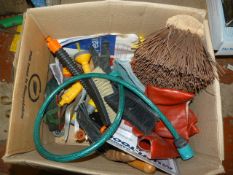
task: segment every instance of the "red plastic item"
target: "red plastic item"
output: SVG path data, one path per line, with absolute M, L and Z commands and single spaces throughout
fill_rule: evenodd
M 188 141 L 191 136 L 195 134 L 199 131 L 195 125 L 197 122 L 197 118 L 193 112 L 189 108 L 189 103 L 193 98 L 195 94 L 180 91 L 171 89 L 158 88 L 153 86 L 146 86 L 146 95 L 150 98 L 152 102 L 156 104 L 158 108 L 159 108 L 172 124 L 181 136 Z M 132 131 L 138 138 L 138 147 L 144 151 L 148 152 L 148 159 L 163 159 L 180 157 L 175 146 L 173 137 L 170 133 L 165 125 L 160 121 L 155 124 L 155 128 L 154 132 L 150 135 L 146 136 L 135 127 L 131 125 Z M 127 124 L 130 126 L 130 123 Z
M 161 111 L 169 120 L 178 132 L 184 139 L 189 140 L 189 137 L 199 132 L 198 128 L 194 125 L 197 123 L 197 118 L 193 112 L 189 109 L 189 102 L 193 99 L 194 95 L 195 94 L 180 91 L 171 89 L 159 88 L 154 86 L 148 85 L 146 88 L 146 94 L 150 99 L 151 101 L 157 105 L 157 106 Z M 161 137 L 173 139 L 173 137 L 164 124 L 160 121 L 155 126 L 155 132 Z
M 132 127 L 132 131 L 134 135 L 138 137 L 138 147 L 144 151 L 148 152 L 148 153 L 147 157 L 150 159 L 161 159 L 174 158 L 179 157 L 179 155 L 174 145 L 174 140 L 172 139 L 166 139 L 161 137 L 157 134 L 155 132 L 150 135 L 144 136 L 142 132 L 132 125 L 131 124 L 127 124 Z
M 141 137 L 138 141 L 138 147 L 143 150 L 149 153 L 147 155 L 149 159 L 161 159 L 174 158 L 179 157 L 179 156 L 178 152 L 177 152 L 172 139 L 164 139 L 155 133 L 153 133 L 150 135 Z
M 150 159 L 161 159 L 174 158 L 179 157 L 179 155 L 174 145 L 174 140 L 172 139 L 164 139 L 154 132 L 150 135 L 145 136 L 144 134 L 129 122 L 125 121 L 125 124 L 131 127 L 132 127 L 132 131 L 134 135 L 138 137 L 138 144 L 137 144 L 139 148 L 148 153 L 147 157 Z

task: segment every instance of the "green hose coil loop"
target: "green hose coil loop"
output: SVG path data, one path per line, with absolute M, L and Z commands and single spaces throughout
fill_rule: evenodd
M 157 113 L 160 118 L 174 137 L 175 140 L 181 138 L 177 132 L 170 122 L 154 104 L 140 91 L 136 88 L 121 79 L 115 77 L 110 75 L 97 73 L 87 73 L 89 74 L 84 74 L 72 77 L 54 90 L 48 97 L 42 105 L 35 120 L 34 131 L 33 135 L 34 137 L 34 141 L 37 151 L 46 159 L 55 161 L 60 162 L 67 162 L 82 158 L 90 154 L 95 151 L 103 145 L 106 141 L 110 139 L 117 129 L 121 121 L 123 113 L 125 100 L 124 91 L 124 87 L 125 87 L 132 91 Z M 80 151 L 64 155 L 60 155 L 51 153 L 46 150 L 41 143 L 40 136 L 40 127 L 45 111 L 47 107 L 51 101 L 55 96 L 57 94 L 63 89 L 69 85 L 82 79 L 88 79 L 91 78 L 100 78 L 109 80 L 119 85 L 119 100 L 118 113 L 117 113 L 114 121 L 105 133 L 101 137 L 99 140 L 84 149 Z

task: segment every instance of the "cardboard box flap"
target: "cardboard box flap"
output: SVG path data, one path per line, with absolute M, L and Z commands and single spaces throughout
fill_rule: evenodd
M 91 156 L 74 162 L 66 163 L 60 163 L 47 160 L 43 158 L 35 151 L 30 151 L 32 152 L 12 156 L 5 159 L 6 162 L 11 163 L 27 164 L 31 166 L 47 168 L 53 168 L 63 170 L 67 170 L 72 172 L 76 172 L 80 173 L 97 175 L 120 175 L 118 174 L 125 175 L 140 175 L 145 174 L 140 171 L 130 167 L 127 164 L 109 161 L 102 156 L 91 155 Z M 221 164 L 221 161 L 215 157 L 206 156 L 202 154 L 197 154 L 194 158 L 188 161 L 184 161 L 180 160 L 179 163 L 181 166 L 181 174 L 197 175 L 198 174 L 206 174 L 210 175 L 225 172 Z M 79 150 L 84 147 L 76 146 L 68 146 L 64 147 L 54 144 L 47 146 L 48 150 L 52 150 L 55 152 L 66 153 Z M 165 174 L 158 170 L 155 175 Z
M 24 20 L 22 26 L 22 30 L 20 34 L 20 38 L 18 43 L 17 46 L 16 52 L 14 58 L 13 64 L 14 70 L 14 78 L 15 80 L 16 67 L 17 69 L 19 55 L 20 49 L 22 45 L 21 44 L 21 36 L 23 36 L 24 29 L 24 25 L 25 21 L 26 20 Z M 24 16 L 24 19 L 25 19 L 25 14 L 26 16 L 25 12 L 23 16 Z
M 178 159 L 179 166 L 183 168 L 180 168 L 182 174 L 187 175 L 185 174 L 192 175 L 202 175 L 206 174 L 210 175 L 214 175 L 225 172 L 224 171 L 224 169 L 221 163 L 221 160 L 215 157 L 205 155 L 197 153 L 194 158 L 191 159 L 187 161 L 183 161 L 180 159 Z
M 19 54 L 17 70 L 16 70 L 14 86 L 12 101 L 12 109 L 11 113 L 9 129 L 7 145 L 6 151 L 6 155 L 10 155 L 16 153 L 29 151 L 34 149 L 33 136 L 34 119 L 44 99 L 44 92 L 46 84 L 48 69 L 49 56 L 50 54 L 47 47 L 44 43 L 44 37 L 33 20 L 29 15 L 25 16 L 24 34 L 22 37 L 21 46 Z
M 141 171 L 135 170 L 137 169 L 132 168 L 126 164 L 109 161 L 105 158 L 103 156 L 99 156 L 95 154 L 80 160 L 68 163 L 61 163 L 50 161 L 47 160 L 41 157 L 35 150 L 31 152 L 18 155 L 14 155 L 6 159 L 6 162 L 11 163 L 19 163 L 28 164 L 34 166 L 39 166 L 59 169 L 64 170 L 68 170 L 72 172 L 77 172 L 77 167 L 79 173 L 90 174 L 97 175 L 97 174 L 101 175 L 105 175 L 109 174 L 116 175 L 122 174 L 123 175 L 127 175 L 131 174 L 136 175 L 142 175 Z M 85 147 L 77 146 L 67 146 L 65 147 L 61 145 L 52 144 L 47 146 L 47 149 L 62 154 L 74 151 L 77 151 L 84 148 Z
M 202 91 L 197 95 L 196 95 L 191 107 L 195 113 L 198 117 L 198 122 L 197 124 L 200 129 L 200 134 L 194 136 L 191 140 L 192 145 L 196 151 L 212 156 L 217 156 L 222 160 L 224 159 L 223 142 L 223 129 L 221 107 L 221 102 L 220 89 L 218 80 L 215 80 L 213 85 L 208 86 L 208 88 Z M 207 48 L 214 60 L 214 55 L 211 44 L 210 35 L 208 28 L 208 22 L 206 21 L 204 22 L 205 28 L 205 32 Z
M 76 36 L 89 35 L 99 33 L 107 33 L 111 32 L 126 33 L 131 33 L 133 32 L 138 33 L 142 32 L 148 34 L 155 31 L 160 28 L 164 26 L 166 19 L 171 16 L 178 14 L 189 14 L 195 17 L 202 22 L 206 14 L 205 10 L 196 9 L 187 7 L 182 7 L 171 5 L 167 5 L 152 3 L 140 2 L 118 1 L 101 1 L 99 2 L 90 2 L 84 3 L 70 4 L 55 6 L 47 8 L 43 8 L 29 9 L 27 13 L 33 16 L 34 19 L 45 36 L 49 35 L 56 38 L 63 38 Z M 160 15 L 162 13 L 165 15 Z M 166 13 L 162 12 L 166 11 Z

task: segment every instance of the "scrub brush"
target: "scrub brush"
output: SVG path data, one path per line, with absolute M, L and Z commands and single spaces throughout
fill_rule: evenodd
M 109 95 L 114 93 L 113 88 L 111 84 L 108 80 L 95 78 L 93 80 L 96 85 L 97 89 L 99 90 L 100 94 L 103 98 L 107 96 L 109 96 Z M 106 108 L 107 112 L 109 116 L 110 121 L 113 122 L 115 118 L 116 114 L 112 109 L 106 102 L 104 99 L 104 104 Z M 104 71 L 99 67 L 97 67 L 91 72 L 96 73 L 104 73 Z
M 193 93 L 198 92 L 213 83 L 214 79 L 217 77 L 216 70 L 216 63 L 215 63 L 206 49 L 203 42 L 204 34 L 204 28 L 203 24 L 193 17 L 188 15 L 179 15 L 171 17 L 167 20 L 166 27 L 148 36 L 136 51 L 134 57 L 131 62 L 132 69 L 141 82 L 146 86 L 149 85 L 153 85 L 162 88 L 168 88 L 180 90 Z
M 125 106 L 123 115 L 123 119 L 127 120 L 141 132 L 146 135 L 148 135 L 152 133 L 155 127 L 155 123 L 159 121 L 159 118 L 157 114 L 146 104 L 136 95 L 129 90 L 125 88 Z M 119 111 L 118 110 L 119 100 L 119 95 L 118 91 L 115 91 L 115 93 L 109 95 L 104 98 L 104 99 L 115 112 Z

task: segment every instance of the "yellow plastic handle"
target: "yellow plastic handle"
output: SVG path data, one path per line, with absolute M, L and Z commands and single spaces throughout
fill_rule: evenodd
M 91 54 L 86 52 L 82 53 L 81 53 L 77 55 L 75 59 L 76 61 L 77 62 L 82 65 L 82 66 L 84 73 L 88 73 L 91 72 L 91 68 L 90 67 L 89 62 L 91 58 Z
M 91 69 L 89 63 L 86 63 L 82 64 L 82 66 L 84 73 L 90 73 L 91 71 Z
M 83 88 L 80 82 L 78 82 L 74 84 L 65 92 L 64 93 L 61 98 L 62 98 L 60 102 L 59 101 L 59 106 L 63 106 L 64 104 L 68 104 L 72 102 L 79 94 Z M 83 69 L 84 73 L 88 73 L 92 71 L 91 70 L 89 63 L 91 57 L 90 53 L 80 53 L 75 59 L 77 62 L 81 64 Z
M 63 106 L 64 104 L 68 104 L 76 98 L 81 91 L 82 91 L 83 87 L 80 82 L 77 82 L 71 86 L 62 96 L 61 98 L 62 98 L 59 103 L 59 106 Z

